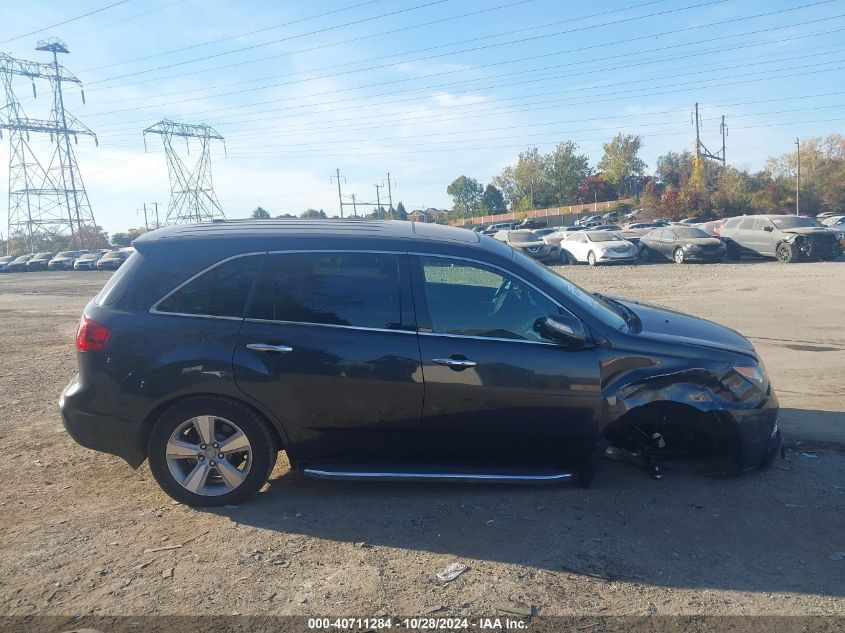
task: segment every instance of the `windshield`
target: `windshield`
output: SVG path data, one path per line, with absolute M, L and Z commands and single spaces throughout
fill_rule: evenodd
M 822 227 L 823 225 L 813 218 L 803 217 L 797 216 L 799 217 L 783 217 L 771 218 L 771 220 L 775 226 L 779 229 L 808 228 L 806 227 Z
M 59 252 L 56 256 L 56 258 L 65 257 L 71 257 L 75 255 L 75 253 L 73 252 L 68 251 L 66 252 Z
M 707 238 L 712 237 L 702 230 L 697 228 L 679 228 L 674 230 L 679 239 L 684 239 Z
M 626 328 L 627 321 L 614 309 L 607 303 L 594 296 L 552 270 L 517 250 L 514 254 L 514 262 L 529 270 L 560 293 L 571 299 L 581 309 L 588 312 L 611 328 L 618 329 Z
M 52 253 L 48 252 L 40 252 L 35 255 L 36 258 L 41 258 L 50 257 Z
M 620 241 L 624 241 L 614 233 L 607 231 L 595 231 L 593 232 L 588 232 L 587 234 L 590 240 L 594 242 L 601 242 Z
M 28 261 L 33 256 L 29 255 L 21 255 L 23 256 L 19 256 L 13 261 L 19 262 L 24 261 Z
M 11 256 L 2 256 L 4 257 L 0 257 L 0 262 L 8 262 L 12 260 L 14 258 Z
M 97 258 L 97 254 L 84 254 L 78 259 L 83 260 L 90 260 L 95 259 Z
M 103 259 L 107 259 L 120 258 L 124 257 L 124 254 L 120 252 L 114 251 L 116 252 L 112 252 L 106 253 L 103 257 Z
M 529 231 L 520 231 L 518 232 L 513 232 L 508 235 L 509 241 L 516 243 L 523 243 L 541 241 L 541 239 L 538 235 L 533 232 Z

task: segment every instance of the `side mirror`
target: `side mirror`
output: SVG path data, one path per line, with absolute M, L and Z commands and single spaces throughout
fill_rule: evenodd
M 767 225 L 763 227 L 765 232 L 771 232 L 773 231 L 773 227 L 771 225 Z
M 584 346 L 586 341 L 586 332 L 583 323 L 574 316 L 551 315 L 545 318 L 540 318 L 535 322 L 534 329 L 544 337 L 548 339 L 565 345 L 570 348 L 579 348 Z

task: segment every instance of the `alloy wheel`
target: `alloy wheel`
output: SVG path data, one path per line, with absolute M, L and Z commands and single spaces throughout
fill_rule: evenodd
M 673 260 L 674 258 L 675 263 L 680 264 L 684 263 L 684 257 L 683 250 L 679 248 L 674 251 Z
M 247 477 L 252 464 L 252 447 L 246 435 L 236 424 L 224 418 L 210 415 L 192 417 L 176 427 L 166 445 L 166 461 L 171 474 L 182 487 L 195 494 L 206 496 L 215 496 L 228 493 L 239 487 Z

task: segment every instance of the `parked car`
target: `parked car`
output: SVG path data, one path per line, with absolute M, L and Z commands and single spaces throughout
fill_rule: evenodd
M 655 228 L 659 228 L 665 225 L 659 222 L 641 222 L 639 223 L 633 223 L 626 226 L 616 232 L 619 236 L 635 244 L 638 244 L 641 237 Z
M 575 220 L 575 226 L 584 226 L 590 223 L 594 223 L 601 224 L 601 215 L 592 215 L 583 218 L 579 218 Z
M 544 238 L 549 235 L 558 231 L 558 228 L 554 227 L 548 227 L 546 228 L 536 229 L 532 232 L 541 238 Z
M 73 267 L 74 270 L 96 270 L 98 261 L 102 257 L 102 253 L 98 252 L 91 252 L 80 255 L 74 262 Z
M 802 259 L 811 259 L 832 260 L 837 258 L 842 251 L 835 231 L 823 225 L 814 218 L 791 215 L 750 215 L 732 218 L 722 227 L 721 236 L 726 241 L 728 258 L 737 258 L 748 255 L 776 258 L 782 262 L 792 262 Z
M 614 212 L 610 212 L 602 215 L 600 219 L 603 223 L 608 224 L 614 224 L 619 221 L 619 217 L 618 213 Z
M 599 230 L 618 231 L 623 230 L 621 226 L 614 224 L 601 224 L 591 228 L 591 230 Z
M 727 220 L 725 219 L 713 220 L 715 221 L 704 222 L 696 225 L 696 227 L 700 229 L 709 235 L 713 237 L 720 237 L 722 228 Z
M 518 230 L 527 229 L 531 230 L 538 229 L 542 229 L 547 227 L 547 222 L 534 219 L 529 219 L 527 218 L 516 224 L 513 227 L 514 230 Z
M 66 430 L 82 446 L 118 455 L 135 468 L 148 459 L 151 472 L 168 495 L 193 506 L 228 505 L 245 501 L 265 484 L 282 449 L 294 470 L 308 477 L 353 480 L 543 482 L 592 479 L 607 444 L 659 460 L 663 453 L 720 459 L 719 470 L 752 470 L 768 464 L 781 449 L 777 398 L 753 345 L 740 334 L 717 324 L 652 305 L 586 292 L 546 267 L 495 240 L 453 227 L 405 222 L 277 221 L 168 226 L 136 238 L 134 253 L 84 309 L 75 338 L 79 371 L 62 392 L 59 405 Z M 122 479 L 103 475 L 100 484 L 110 495 L 129 494 Z
M 26 272 L 26 265 L 29 260 L 33 258 L 34 255 L 30 254 L 26 254 L 17 257 L 13 259 L 7 264 L 6 268 L 6 272 Z
M 49 270 L 72 270 L 75 260 L 83 254 L 83 251 L 63 251 L 56 254 L 56 256 L 51 259 L 47 266 Z
M 9 264 L 14 258 L 14 256 L 2 256 L 0 259 L 0 272 L 6 272 Z
M 514 248 L 539 261 L 546 263 L 561 263 L 561 252 L 559 247 L 547 244 L 541 237 L 532 231 L 522 229 L 520 230 L 505 230 L 497 232 L 494 237 L 495 239 L 506 243 Z
M 721 240 L 710 236 L 699 228 L 680 225 L 674 225 L 668 227 L 658 228 L 641 237 L 639 242 L 640 256 L 643 261 L 660 260 L 670 260 L 680 264 L 691 261 L 703 261 L 720 262 L 726 257 L 726 246 Z
M 697 216 L 693 216 L 679 220 L 678 224 L 691 225 L 701 223 L 705 221 L 704 217 Z
M 824 225 L 832 228 L 839 227 L 845 225 L 845 215 L 832 215 L 824 218 L 819 221 Z
M 601 231 L 587 230 L 569 234 L 561 243 L 561 249 L 568 253 L 570 261 L 578 263 L 585 262 L 591 265 L 602 263 L 629 263 L 636 262 L 638 257 L 637 247 L 610 231 Z
M 39 252 L 34 255 L 26 262 L 25 267 L 27 272 L 42 270 L 46 270 L 49 263 L 53 256 L 52 252 Z
M 120 250 L 106 252 L 96 263 L 96 268 L 99 270 L 117 270 L 126 260 L 130 254 L 129 252 Z
M 486 235 L 492 236 L 496 234 L 499 230 L 512 230 L 516 226 L 517 222 L 502 222 L 489 225 L 483 232 Z
M 568 235 L 573 232 L 585 230 L 585 227 L 581 226 L 571 226 L 567 227 L 556 227 L 553 232 L 542 237 L 544 242 L 552 246 L 560 246 L 561 241 Z

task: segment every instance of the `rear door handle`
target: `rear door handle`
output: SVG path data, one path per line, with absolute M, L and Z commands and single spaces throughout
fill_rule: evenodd
M 433 358 L 432 362 L 452 368 L 464 368 L 475 367 L 477 363 L 474 361 L 466 359 L 444 358 Z
M 293 351 L 292 347 L 284 345 L 274 345 L 266 343 L 252 343 L 246 345 L 247 349 L 255 351 L 284 353 Z

